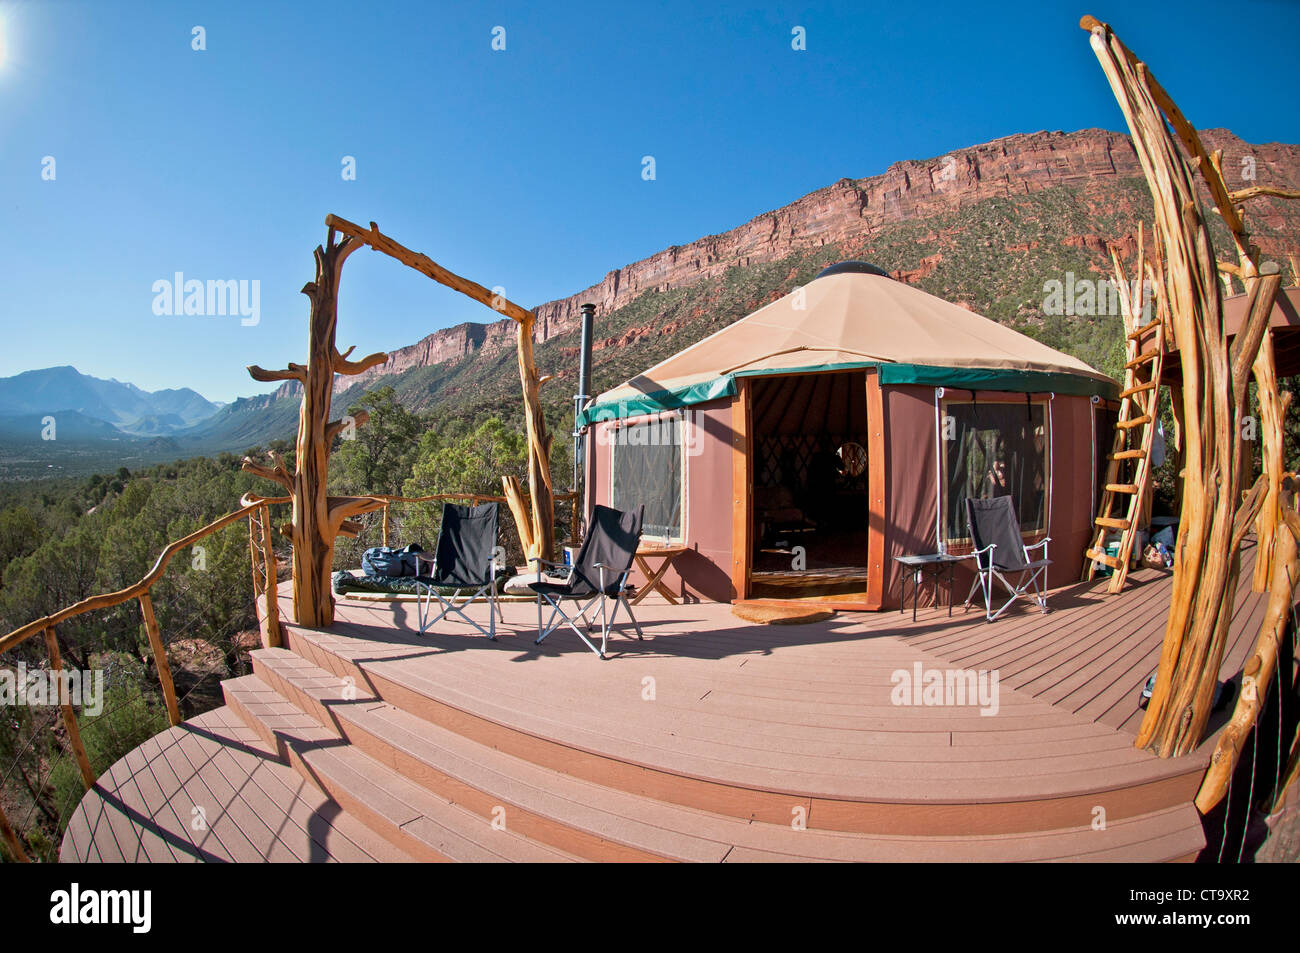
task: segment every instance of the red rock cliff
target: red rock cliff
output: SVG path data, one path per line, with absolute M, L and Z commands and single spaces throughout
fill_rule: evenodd
M 544 303 L 536 309 L 539 341 L 575 329 L 581 302 L 596 302 L 599 314 L 609 313 L 648 291 L 673 289 L 718 274 L 729 267 L 780 260 L 796 250 L 868 236 L 882 227 L 997 197 L 1012 197 L 1066 184 L 1102 192 L 1107 178 L 1142 176 L 1127 135 L 1095 129 L 1071 133 L 1050 132 L 1016 135 L 930 159 L 898 162 L 881 175 L 856 180 L 844 179 L 720 235 L 707 236 L 684 246 L 675 246 L 607 274 L 601 282 L 564 299 Z M 489 324 L 466 323 L 432 333 L 415 344 L 391 352 L 388 362 L 358 377 L 338 378 L 339 390 L 417 367 L 461 359 L 480 349 L 490 350 L 514 346 L 514 324 L 507 319 Z M 1279 144 L 1249 145 L 1224 129 L 1202 131 L 1208 148 L 1224 150 L 1224 168 L 1230 188 L 1240 188 L 1253 170 L 1254 182 L 1300 189 L 1300 146 Z M 1251 207 L 1252 214 L 1278 218 L 1280 211 L 1263 201 Z M 1077 236 L 1077 242 L 1102 241 L 1102 236 Z M 1285 249 L 1264 249 L 1280 255 Z M 289 394 L 294 384 L 280 389 Z

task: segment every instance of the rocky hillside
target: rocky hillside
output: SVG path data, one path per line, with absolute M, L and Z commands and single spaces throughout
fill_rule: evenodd
M 702 238 L 610 272 L 597 284 L 537 308 L 537 365 L 554 379 L 542 391 L 556 433 L 568 430 L 576 379 L 578 306 L 588 300 L 598 305 L 593 364 L 594 393 L 600 393 L 814 277 L 826 265 L 848 258 L 868 259 L 908 282 L 1017 328 L 1114 375 L 1120 374 L 1120 318 L 1044 315 L 1047 281 L 1111 276 L 1108 242 L 1133 250 L 1138 221 L 1152 221 L 1149 193 L 1127 136 L 1100 130 L 1017 135 L 931 159 L 899 162 L 879 176 L 840 181 L 722 234 Z M 492 413 L 516 420 L 519 397 L 513 323 L 458 324 L 391 353 L 388 362 L 360 376 L 336 379 L 339 410 L 376 385 L 390 384 L 409 408 L 469 419 Z M 273 395 L 236 402 L 203 424 L 188 445 L 196 452 L 243 448 L 266 439 L 291 437 L 297 410 L 296 384 L 287 384 Z M 1223 150 L 1229 185 L 1264 184 L 1300 189 L 1300 145 L 1250 145 L 1222 129 L 1202 133 L 1209 146 Z M 1300 255 L 1300 204 L 1260 199 L 1252 203 L 1250 221 L 1263 252 L 1285 263 L 1289 254 Z M 1227 258 L 1227 232 L 1220 227 L 1215 234 L 1216 245 Z
M 644 324 L 611 334 L 611 317 L 646 296 L 708 286 L 734 268 L 744 271 L 804 258 L 826 259 L 821 250 L 835 248 L 833 257 L 862 256 L 890 268 L 898 279 L 913 282 L 1003 320 L 1041 318 L 1042 283 L 1071 270 L 1109 275 L 1107 242 L 1133 244 L 1131 234 L 1139 217 L 1150 218 L 1150 202 L 1128 136 L 1100 130 L 1045 132 L 1008 137 L 932 159 L 900 161 L 878 176 L 840 181 L 720 235 L 708 236 L 609 272 L 601 282 L 568 297 L 537 307 L 539 342 L 573 334 L 582 301 L 596 302 L 603 347 L 621 347 L 647 335 L 674 335 L 692 321 L 683 315 L 665 325 L 666 310 L 653 310 Z M 504 320 L 490 324 L 467 323 L 435 332 L 415 344 L 391 352 L 389 361 L 359 378 L 338 378 L 338 389 L 368 388 L 379 380 L 513 347 L 513 324 Z M 1249 145 L 1223 129 L 1203 133 L 1210 147 L 1222 149 L 1230 187 L 1266 183 L 1300 189 L 1300 145 Z M 1251 219 L 1264 253 L 1281 257 L 1300 251 L 1300 208 L 1273 200 L 1253 204 Z M 756 305 L 789 282 L 781 280 L 748 301 Z M 1008 272 L 1026 277 L 1008 289 Z M 291 396 L 294 385 L 285 385 L 279 396 Z

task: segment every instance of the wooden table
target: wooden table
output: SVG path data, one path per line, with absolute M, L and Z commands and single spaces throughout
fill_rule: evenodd
M 663 546 L 644 546 L 637 550 L 634 557 L 637 567 L 645 575 L 647 582 L 631 600 L 631 605 L 638 605 L 652 590 L 657 591 L 673 605 L 678 605 L 679 601 L 662 581 L 664 575 L 675 559 L 688 549 L 684 546 L 675 547 Z M 662 561 L 656 570 L 652 570 L 646 559 L 660 557 Z

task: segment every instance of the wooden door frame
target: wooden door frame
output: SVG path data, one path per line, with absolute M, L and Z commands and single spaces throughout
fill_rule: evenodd
M 885 576 L 884 566 L 887 529 L 887 502 L 883 394 L 876 366 L 865 369 L 868 437 L 868 496 L 867 587 L 864 599 L 847 596 L 842 600 L 835 600 L 834 608 L 875 611 L 883 608 Z M 731 581 L 734 601 L 748 600 L 751 594 L 753 551 L 753 413 L 751 378 L 737 378 L 737 391 L 731 406 L 732 496 L 733 500 Z
M 868 449 L 868 496 L 869 500 L 867 558 L 868 575 L 865 608 L 873 611 L 882 608 L 884 601 L 884 567 L 887 527 L 886 459 L 885 448 L 883 395 L 877 367 L 866 368 L 866 397 L 869 444 Z
M 737 391 L 732 403 L 731 420 L 732 495 L 733 499 L 732 524 L 732 554 L 731 579 L 734 601 L 749 599 L 752 564 L 753 528 L 753 503 L 751 462 L 752 456 L 752 390 L 748 378 L 738 378 Z

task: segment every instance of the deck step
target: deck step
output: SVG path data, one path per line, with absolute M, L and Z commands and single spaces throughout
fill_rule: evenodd
M 414 852 L 421 859 L 554 859 L 563 853 L 492 856 L 433 826 L 417 802 L 430 798 L 416 777 L 387 780 L 387 768 L 346 744 L 325 727 L 299 718 L 258 676 L 245 676 L 224 685 L 237 707 L 219 708 L 155 737 L 108 770 L 71 819 L 61 852 L 63 861 L 305 861 L 409 860 L 413 857 L 391 845 L 392 834 L 438 847 Z M 513 773 L 526 765 L 443 732 L 429 738 L 427 727 L 409 716 L 405 729 L 439 753 L 437 772 L 460 772 L 501 799 L 508 825 L 520 819 L 515 800 L 538 797 L 529 803 L 559 811 L 555 823 L 579 823 L 575 812 L 604 812 L 629 829 L 639 827 L 687 860 L 736 862 L 857 861 L 1150 861 L 1187 859 L 1201 850 L 1200 825 L 1190 803 L 1113 821 L 1101 832 L 1087 824 L 1063 830 L 1011 835 L 910 837 L 853 835 L 744 821 L 626 796 L 552 772 Z M 443 807 L 442 813 L 464 838 L 484 828 L 483 819 Z M 321 789 L 345 784 L 364 811 L 345 811 Z M 282 743 L 313 772 L 311 783 L 275 758 Z M 207 805 L 210 828 L 198 832 L 190 822 L 195 805 Z M 348 708 L 372 713 L 378 710 L 365 702 Z M 318 751 L 298 752 L 304 738 Z M 279 736 L 269 744 L 262 735 Z
M 487 747 L 382 702 L 371 706 L 335 706 L 336 722 L 349 742 L 432 791 L 491 821 L 493 811 L 501 808 L 509 828 L 593 860 L 642 861 L 663 859 L 716 862 L 724 857 L 729 845 L 675 831 L 669 821 L 690 816 L 692 812 L 576 779 Z M 313 675 L 284 663 L 285 656 L 298 658 L 285 650 L 263 649 L 252 654 L 260 677 L 277 688 Z M 296 699 L 312 694 L 313 685 L 299 683 L 290 690 Z M 328 676 L 317 668 L 315 675 Z
M 739 763 L 699 760 L 722 748 L 723 738 L 706 744 L 689 725 L 673 733 L 673 747 L 644 745 L 646 726 L 615 740 L 589 729 L 614 730 L 613 722 L 638 717 L 622 708 L 625 689 L 592 680 L 581 699 L 569 699 L 538 670 L 530 692 L 520 692 L 517 679 L 489 684 L 446 678 L 445 646 L 421 657 L 412 657 L 405 636 L 391 643 L 294 627 L 288 630 L 290 649 L 341 675 L 350 672 L 403 711 L 540 766 L 558 770 L 591 783 L 682 807 L 783 826 L 790 823 L 792 800 L 779 780 L 790 775 Z M 1177 804 L 1200 777 L 1177 769 L 1141 794 L 1125 780 L 1144 765 L 1118 761 L 1107 740 L 1092 754 L 1065 757 L 1074 770 L 1106 761 L 1106 791 L 1055 785 L 1049 800 L 1039 800 L 1017 772 L 1014 786 L 1001 777 L 964 786 L 960 808 L 928 798 L 910 778 L 932 769 L 933 759 L 898 752 L 907 765 L 883 749 L 878 755 L 892 777 L 870 779 L 871 793 L 859 781 L 836 785 L 808 814 L 808 829 L 871 835 L 922 836 L 981 836 L 1057 830 L 1077 823 L 1079 804 L 1096 805 L 1103 796 L 1112 821 Z M 556 705 L 625 712 L 619 719 L 594 719 L 579 730 L 549 710 Z M 948 745 L 928 747 L 956 773 L 971 774 L 974 748 Z M 708 703 L 714 711 L 701 714 L 703 731 L 728 701 L 714 695 Z M 1019 713 L 1008 710 L 1002 713 L 1002 728 L 1026 727 Z M 869 737 L 875 734 L 876 723 L 856 716 L 842 728 L 861 726 Z M 497 646 L 485 646 L 471 656 L 491 665 Z M 908 778 L 893 780 L 903 770 Z
M 714 696 L 699 705 L 702 724 L 661 735 L 653 709 L 627 711 L 627 687 L 593 678 L 578 697 L 563 685 L 553 685 L 544 669 L 530 670 L 531 689 L 523 692 L 517 678 L 472 684 L 448 674 L 442 645 L 413 653 L 404 635 L 391 643 L 294 627 L 288 630 L 290 649 L 339 675 L 350 673 L 404 711 L 512 755 L 600 785 L 694 809 L 782 825 L 791 822 L 790 765 L 813 764 L 821 750 L 785 754 L 789 741 L 776 734 L 773 752 L 754 746 L 770 703 Z M 1110 817 L 1129 816 L 1172 804 L 1139 796 L 1126 779 L 1150 775 L 1145 757 L 1115 737 L 1092 736 L 1095 745 L 1077 754 L 1052 754 L 997 769 L 966 745 L 952 745 L 948 734 L 922 752 L 898 749 L 882 731 L 897 709 L 871 710 L 854 694 L 842 728 L 861 726 L 864 750 L 842 729 L 845 745 L 835 756 L 883 766 L 871 778 L 835 777 L 819 771 L 816 783 L 828 800 L 809 814 L 809 828 L 875 834 L 958 836 L 1060 829 L 1074 822 L 1078 805 L 1097 796 L 1097 787 L 1072 786 L 1086 771 L 1105 769 L 1105 788 L 1117 792 Z M 999 729 L 1037 726 L 1060 717 L 1012 694 L 999 718 Z M 957 811 L 925 794 L 932 787 L 915 779 L 935 771 L 936 760 L 947 765 L 944 774 L 961 779 L 960 794 L 949 794 L 958 802 L 980 801 Z M 494 654 L 519 650 L 489 643 L 469 655 L 467 672 L 493 665 Z M 1045 776 L 1044 761 L 1059 765 L 1060 776 L 1027 784 L 1022 776 L 1029 762 Z M 622 713 L 619 718 L 572 719 L 567 713 L 573 706 Z M 921 715 L 913 721 L 915 738 L 929 725 L 953 725 Z M 1167 779 L 1169 796 L 1181 796 L 1182 771 Z M 725 707 L 732 710 L 727 728 L 711 724 Z M 972 708 L 969 717 L 983 731 L 987 723 Z M 911 806 L 903 813 L 890 806 L 901 801 Z M 746 744 L 741 758 L 726 756 Z M 697 697 L 706 693 L 707 680 L 700 683 Z
M 1072 830 L 1013 835 L 934 837 L 904 837 L 833 832 L 745 820 L 679 806 L 585 781 L 490 748 L 386 703 L 342 704 L 334 696 L 338 678 L 284 649 L 260 649 L 252 654 L 257 677 L 313 709 L 326 704 L 345 741 L 439 797 L 477 816 L 479 825 L 488 825 L 494 810 L 510 830 L 584 859 L 611 861 L 858 861 L 993 860 L 1042 861 L 1074 856 L 1122 859 L 1150 850 L 1161 837 L 1171 840 L 1161 859 L 1173 859 L 1197 850 L 1195 815 L 1174 807 L 1117 822 L 1106 839 L 1086 825 Z
M 348 812 L 412 856 L 424 861 L 523 862 L 552 862 L 572 860 L 570 855 L 535 843 L 507 829 L 499 829 L 408 780 L 351 744 L 279 694 L 255 674 L 222 683 L 228 705 L 252 728 L 284 754 L 290 764 Z M 344 700 L 340 706 L 373 706 L 374 699 L 357 701 Z

